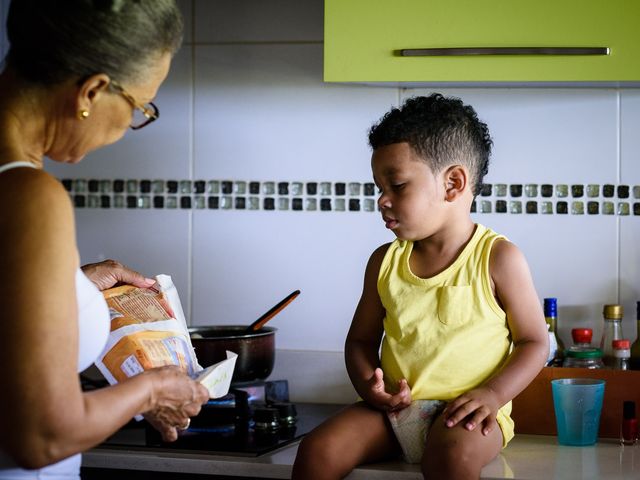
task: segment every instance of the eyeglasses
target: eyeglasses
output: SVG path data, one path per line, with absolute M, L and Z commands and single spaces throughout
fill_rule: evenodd
M 155 104 L 151 102 L 144 104 L 137 102 L 134 97 L 130 94 L 120 85 L 116 82 L 112 80 L 109 85 L 120 94 L 134 107 L 132 121 L 130 128 L 134 130 L 141 129 L 159 118 L 159 109 Z

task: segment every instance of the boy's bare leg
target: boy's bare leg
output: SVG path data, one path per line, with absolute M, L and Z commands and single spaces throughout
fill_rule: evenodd
M 359 402 L 342 410 L 304 437 L 299 447 L 292 474 L 293 480 L 341 479 L 347 475 L 358 465 L 383 460 L 401 452 L 385 413 L 370 407 L 363 402 Z
M 429 480 L 434 479 L 479 480 L 482 468 L 494 459 L 502 449 L 503 438 L 500 428 L 496 425 L 492 431 L 486 436 L 481 433 L 481 424 L 472 431 L 465 430 L 463 421 L 452 427 L 445 426 L 442 415 L 434 420 L 430 428 L 426 442 L 425 451 L 422 462 L 422 469 L 425 479 Z

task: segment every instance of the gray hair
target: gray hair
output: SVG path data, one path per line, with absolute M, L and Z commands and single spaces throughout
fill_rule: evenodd
M 28 82 L 44 85 L 56 84 L 72 78 L 84 79 L 94 74 L 103 73 L 120 82 L 139 82 L 161 55 L 166 53 L 175 54 L 182 41 L 183 23 L 181 14 L 174 0 L 12 0 L 9 9 L 7 23 L 7 32 L 10 45 L 5 64 Z

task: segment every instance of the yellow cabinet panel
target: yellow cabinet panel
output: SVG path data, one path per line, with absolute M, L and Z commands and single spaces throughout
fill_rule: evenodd
M 615 84 L 629 82 L 640 82 L 640 0 L 477 0 L 325 0 L 324 81 L 349 82 L 518 82 L 549 82 L 554 83 L 579 82 Z M 399 51 L 406 49 L 423 49 L 485 48 L 600 47 L 608 49 L 609 54 L 587 55 L 503 54 L 452 56 L 400 56 Z

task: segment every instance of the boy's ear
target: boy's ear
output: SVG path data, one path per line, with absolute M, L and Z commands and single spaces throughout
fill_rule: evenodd
M 452 202 L 458 198 L 467 190 L 469 177 L 467 169 L 460 165 L 454 165 L 446 169 L 444 178 L 445 182 L 445 201 Z

